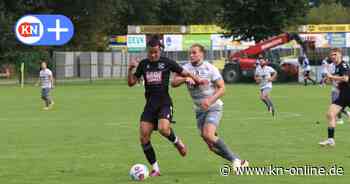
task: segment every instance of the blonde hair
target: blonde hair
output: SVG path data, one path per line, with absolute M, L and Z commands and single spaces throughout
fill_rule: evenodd
M 342 52 L 340 48 L 332 48 L 330 53 L 332 53 L 336 52 L 342 54 Z
M 194 44 L 190 47 L 191 49 L 195 47 L 199 48 L 200 51 L 205 54 L 206 52 L 204 46 L 200 44 L 196 43 Z

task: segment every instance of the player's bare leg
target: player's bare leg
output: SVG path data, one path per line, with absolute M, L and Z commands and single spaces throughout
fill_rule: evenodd
M 176 136 L 172 128 L 171 129 L 170 121 L 167 119 L 160 119 L 159 122 L 158 127 L 158 131 L 159 129 L 160 134 L 167 138 L 170 142 L 172 142 L 177 149 L 181 156 L 185 157 L 187 153 L 187 149 L 185 145 L 181 140 L 180 138 Z
M 327 113 L 328 127 L 328 139 L 319 143 L 322 146 L 335 146 L 334 134 L 336 125 L 337 114 L 339 113 L 342 108 L 342 107 L 339 106 L 334 104 L 331 104 Z
M 260 99 L 261 97 L 261 100 L 265 103 L 267 107 L 269 112 L 271 113 L 274 118 L 275 114 L 275 109 L 271 99 L 269 96 L 269 93 L 266 91 L 262 91 L 261 94 Z

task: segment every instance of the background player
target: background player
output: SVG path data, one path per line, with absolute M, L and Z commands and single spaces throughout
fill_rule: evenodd
M 300 55 L 299 60 L 303 69 L 304 81 L 304 85 L 307 86 L 307 81 L 309 80 L 315 85 L 316 83 L 317 82 L 310 77 L 311 69 L 308 58 L 305 56 L 301 56 Z
M 271 112 L 273 117 L 275 114 L 275 110 L 274 106 L 270 97 L 270 93 L 272 89 L 272 81 L 276 80 L 277 76 L 277 72 L 271 67 L 267 65 L 268 63 L 267 59 L 262 56 L 259 56 L 260 66 L 261 67 L 256 67 L 255 76 L 256 77 L 254 77 L 256 81 L 260 86 L 260 98 L 262 101 L 266 106 L 269 112 Z
M 47 64 L 45 61 L 41 62 L 41 69 L 39 73 L 39 79 L 37 84 L 35 85 L 39 85 L 40 82 L 41 90 L 41 98 L 44 102 L 44 110 L 48 110 L 53 107 L 54 103 L 51 96 L 50 97 L 50 92 L 54 87 L 54 79 L 51 70 L 47 68 Z
M 321 74 L 320 87 L 325 87 L 327 78 L 327 73 L 329 73 L 330 69 L 330 64 L 331 62 L 329 58 L 327 57 L 323 59 L 321 65 Z

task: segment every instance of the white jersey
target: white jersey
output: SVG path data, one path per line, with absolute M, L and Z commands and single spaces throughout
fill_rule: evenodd
M 195 86 L 187 84 L 187 87 L 193 100 L 194 104 L 198 107 L 199 107 L 202 100 L 206 98 L 214 95 L 216 90 L 216 86 L 215 82 L 219 80 L 222 80 L 222 77 L 218 69 L 213 65 L 206 61 L 203 62 L 203 63 L 198 66 L 194 66 L 190 63 L 185 64 L 183 67 L 185 70 L 201 78 L 201 79 L 205 79 L 209 81 L 209 84 L 204 86 L 205 85 Z M 214 105 L 223 105 L 223 103 L 219 98 L 215 103 L 211 104 Z
M 41 70 L 40 72 L 40 76 L 41 88 L 51 88 L 52 86 L 51 80 L 50 79 L 50 75 L 52 79 L 52 73 L 50 69 L 44 69 L 46 70 Z
M 306 57 L 303 61 L 302 66 L 303 70 L 306 71 L 310 71 L 311 69 L 309 62 L 309 61 Z
M 265 66 L 263 67 L 257 67 L 255 72 L 255 76 L 259 77 L 260 79 L 261 77 L 260 88 L 260 89 L 271 88 L 272 88 L 272 82 L 269 82 L 268 79 L 271 78 L 272 74 L 277 72 L 271 67 L 269 66 Z
M 329 68 L 328 72 L 333 75 L 334 75 L 336 66 L 333 62 L 330 64 L 329 63 Z M 337 87 L 338 83 L 337 82 L 333 80 L 332 83 L 332 89 L 330 90 L 337 92 L 339 91 Z
M 321 69 L 321 74 L 325 74 L 330 73 L 329 71 L 331 70 L 329 69 L 330 67 L 330 63 L 329 65 L 327 61 L 328 59 L 329 58 L 325 58 L 322 62 Z

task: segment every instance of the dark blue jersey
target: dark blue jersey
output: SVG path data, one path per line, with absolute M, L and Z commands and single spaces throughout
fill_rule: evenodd
M 339 76 L 349 76 L 349 68 L 348 64 L 346 64 L 343 60 L 342 62 L 335 66 L 335 68 L 334 75 Z M 349 88 L 349 82 L 339 82 L 338 84 L 338 88 L 341 90 Z
M 172 60 L 168 58 L 164 57 L 160 57 L 159 61 L 153 62 L 152 62 L 148 59 L 141 60 L 138 66 L 134 75 L 139 79 L 142 75 L 143 76 L 145 83 L 145 95 L 147 99 L 150 96 L 164 96 L 164 95 L 168 96 L 169 82 L 171 72 L 175 72 L 179 74 L 182 73 L 183 69 L 179 64 Z

